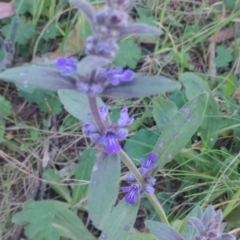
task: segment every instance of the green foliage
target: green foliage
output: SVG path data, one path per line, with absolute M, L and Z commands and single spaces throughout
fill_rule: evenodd
M 158 160 L 159 168 L 163 167 L 166 163 L 171 161 L 186 145 L 190 140 L 193 135 L 198 129 L 204 117 L 207 104 L 208 100 L 208 93 L 205 92 L 199 95 L 191 101 L 185 104 L 168 124 L 164 129 L 159 138 L 154 148 L 153 152 L 160 154 Z
M 6 117 L 10 115 L 11 115 L 12 109 L 11 103 L 2 96 L 0 96 L 0 107 L 1 105 L 0 113 L 0 117 Z
M 56 38 L 58 29 L 57 28 L 54 24 L 51 24 L 46 30 L 43 35 L 42 38 L 45 40 L 54 39 Z
M 85 150 L 80 157 L 76 170 L 75 178 L 72 196 L 72 203 L 71 203 L 73 206 L 78 203 L 81 199 L 85 198 L 87 194 L 87 190 L 88 186 L 86 183 L 82 183 L 79 181 L 89 181 L 90 179 L 91 174 L 95 161 L 95 152 L 94 150 L 90 148 Z
M 106 235 L 108 239 L 115 240 L 122 240 L 127 239 L 133 226 L 135 220 L 137 216 L 139 206 L 140 205 L 136 204 L 133 206 L 126 203 L 125 199 L 123 199 L 115 206 L 104 224 L 100 238 L 100 239 L 104 239 Z
M 82 222 L 73 212 L 66 208 L 66 205 L 58 201 L 50 200 L 44 200 L 42 201 L 30 201 L 25 203 L 24 206 L 23 211 L 18 213 L 14 215 L 12 219 L 13 223 L 19 224 L 24 226 L 26 236 L 32 240 L 60 240 L 60 236 L 68 238 L 72 240 L 79 240 L 80 235 L 82 239 L 89 240 L 96 240 L 88 231 Z
M 217 56 L 214 60 L 215 63 L 217 67 L 227 67 L 229 64 L 233 59 L 233 57 L 231 52 L 227 47 L 223 45 L 224 46 L 219 46 L 216 48 Z
M 140 129 L 135 135 L 127 139 L 126 143 L 124 147 L 125 150 L 129 157 L 133 159 L 137 165 L 138 163 L 139 165 L 139 159 L 142 158 L 146 157 L 153 149 L 153 147 L 156 143 L 159 136 L 156 132 L 150 131 L 146 129 Z
M 98 158 L 93 168 L 88 189 L 88 202 L 89 214 L 95 226 L 102 230 L 105 222 L 108 218 L 113 206 L 117 199 L 119 186 L 120 176 L 120 160 L 117 154 L 113 154 L 109 155 L 103 152 Z
M 52 94 L 52 91 L 43 89 L 33 88 L 27 87 L 29 88 L 25 88 L 19 89 L 18 93 L 20 97 L 24 97 L 28 102 L 33 103 L 40 103 L 44 102 L 47 97 L 51 94 Z
M 160 96 L 153 99 L 153 116 L 160 131 L 162 131 L 167 124 L 168 124 L 170 120 L 172 120 L 175 115 L 177 114 L 178 110 L 175 104 L 171 101 L 165 99 Z
M 63 103 L 65 109 L 73 116 L 79 120 L 84 123 L 87 123 L 94 122 L 93 118 L 88 114 L 91 112 L 89 103 L 87 95 L 81 93 L 76 91 L 66 90 L 59 90 L 58 93 L 60 101 Z M 97 101 L 99 107 L 104 105 L 101 99 L 98 98 Z M 81 111 L 78 110 L 81 109 Z
M 68 202 L 71 202 L 71 197 L 68 189 L 67 186 L 65 186 L 62 180 L 58 174 L 57 172 L 52 169 L 49 168 L 43 172 L 43 179 L 47 181 L 51 188 L 63 198 Z
M 62 111 L 62 105 L 58 98 L 56 96 L 52 95 L 50 96 L 48 96 L 45 100 L 45 101 L 39 104 L 39 107 L 42 112 L 48 112 L 50 111 L 54 113 L 55 114 L 60 114 Z
M 133 40 L 129 39 L 127 40 L 121 41 L 119 45 L 120 49 L 118 54 L 114 61 L 114 64 L 117 66 L 126 67 L 128 66 L 130 68 L 135 69 L 139 60 L 142 58 L 141 50 L 137 44 Z
M 156 196 L 158 200 L 161 204 L 163 208 L 166 215 L 168 215 L 170 211 L 171 207 L 173 203 L 173 200 L 170 200 L 170 198 L 172 195 L 171 193 L 163 192 L 159 192 Z M 147 198 L 144 198 L 142 201 L 142 205 L 147 209 L 149 210 L 150 214 L 149 213 L 148 218 L 149 220 L 160 221 L 160 219 L 156 212 L 156 211 L 150 202 Z

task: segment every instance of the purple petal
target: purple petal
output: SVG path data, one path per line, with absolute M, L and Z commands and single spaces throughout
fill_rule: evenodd
M 95 94 L 102 93 L 103 89 L 103 87 L 99 84 L 95 84 L 90 87 L 91 91 L 91 93 Z
M 103 106 L 105 107 L 100 107 L 99 110 L 100 116 L 101 114 L 101 119 L 104 121 L 106 121 L 108 117 L 108 113 L 110 108 L 109 106 Z
M 85 134 L 89 135 L 97 132 L 97 129 L 95 128 L 96 127 L 90 124 L 84 124 L 83 127 L 83 129 L 82 129 Z
M 77 89 L 82 92 L 85 93 L 87 93 L 89 90 L 89 85 L 86 83 L 77 83 Z
M 60 57 L 55 61 L 55 66 L 62 69 L 63 68 L 67 65 L 67 58 L 61 57 Z
M 154 153 L 150 153 L 148 157 L 148 160 L 152 162 L 155 162 L 157 159 L 158 155 Z
M 207 235 L 208 237 L 209 238 L 211 239 L 211 238 L 215 239 L 218 235 L 218 233 L 213 231 L 210 232 L 209 231 Z
M 131 183 L 136 182 L 136 180 L 133 174 L 131 173 L 127 173 L 125 177 L 126 181 L 127 181 Z
M 129 70 L 125 70 L 122 75 L 121 81 L 125 81 L 124 82 L 133 80 L 135 73 L 133 71 Z
M 236 240 L 236 237 L 234 235 L 226 233 L 223 233 L 220 239 L 218 240 Z
M 206 209 L 203 216 L 202 221 L 203 225 L 206 226 L 214 219 L 215 215 L 215 211 L 213 206 L 211 205 L 209 205 Z
M 145 193 L 149 194 L 149 195 L 154 193 L 155 191 L 155 190 L 152 186 L 148 185 L 144 187 L 144 189 Z
M 119 140 L 125 140 L 128 134 L 128 129 L 124 128 L 119 129 L 114 135 L 114 139 L 115 138 Z
M 222 212 L 219 208 L 219 211 L 218 209 L 215 216 L 215 220 L 217 223 L 221 223 L 222 221 Z
M 130 192 L 132 190 L 132 186 L 124 186 L 126 187 L 121 187 L 122 191 L 125 192 Z
M 128 111 L 128 109 L 127 108 L 123 108 L 120 113 L 120 117 L 117 123 L 119 125 L 117 126 L 124 127 L 130 125 L 134 122 L 134 118 L 129 118 Z
M 89 134 L 89 138 L 90 137 L 92 141 L 97 142 L 98 142 L 101 137 L 100 134 L 96 133 L 91 133 L 93 134 Z
M 195 226 L 199 233 L 200 234 L 202 234 L 203 227 L 202 222 L 198 219 L 194 217 L 190 217 L 189 220 L 190 223 L 194 226 Z
M 106 137 L 107 141 L 105 148 L 105 151 L 109 154 L 119 153 L 121 149 L 121 147 L 117 140 L 114 137 L 108 136 Z
M 156 183 L 156 179 L 152 177 L 148 178 L 146 182 L 150 185 L 152 186 Z
M 125 197 L 126 202 L 132 205 L 134 205 L 136 202 L 136 198 L 139 198 L 140 197 L 140 193 L 139 186 L 136 184 L 133 185 L 129 187 L 125 187 L 125 190 L 128 190 L 128 192 L 126 196 Z

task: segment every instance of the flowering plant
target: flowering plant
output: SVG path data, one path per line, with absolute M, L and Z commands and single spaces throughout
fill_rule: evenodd
M 187 143 L 201 123 L 203 119 L 208 99 L 208 93 L 204 92 L 194 98 L 175 114 L 175 118 L 171 120 L 162 132 L 153 150 L 148 156 L 146 160 L 140 158 L 140 167 L 136 166 L 132 160 L 122 149 L 122 143 L 128 136 L 128 126 L 134 122 L 134 118 L 130 116 L 126 107 L 122 108 L 118 121 L 112 121 L 109 116 L 110 107 L 105 105 L 99 97 L 120 98 L 137 98 L 171 92 L 182 87 L 178 82 L 163 76 L 140 76 L 132 70 L 119 67 L 112 68 L 110 64 L 120 50 L 118 44 L 121 39 L 137 34 L 160 35 L 164 33 L 161 29 L 138 23 L 128 23 L 129 14 L 134 5 L 134 0 L 107 0 L 105 8 L 96 12 L 90 4 L 83 0 L 68 0 L 74 7 L 85 13 L 89 20 L 93 34 L 86 39 L 86 56 L 80 61 L 73 57 L 68 58 L 60 57 L 51 66 L 34 64 L 21 66 L 3 71 L 0 75 L 1 79 L 11 82 L 23 87 L 36 87 L 58 91 L 59 97 L 67 111 L 84 123 L 81 131 L 95 143 L 100 145 L 101 150 L 92 169 L 87 198 L 89 215 L 94 225 L 102 231 L 100 239 L 127 239 L 136 217 L 139 204 L 142 197 L 147 197 L 163 223 L 146 222 L 146 227 L 159 239 L 175 239 L 180 240 L 184 238 L 169 226 L 168 219 L 160 203 L 156 197 L 154 186 L 157 179 L 155 175 L 158 170 L 175 157 Z M 189 220 L 198 231 L 193 240 L 208 239 L 222 239 L 230 240 L 235 239 L 232 235 L 223 233 L 223 228 L 221 212 L 214 213 L 213 208 L 208 207 L 202 219 L 190 218 Z M 119 193 L 121 161 L 128 168 L 129 172 L 125 174 L 125 179 L 128 185 L 120 187 L 125 196 L 117 203 Z M 119 216 L 119 223 L 113 223 L 113 219 Z M 87 109 L 81 109 L 82 105 Z

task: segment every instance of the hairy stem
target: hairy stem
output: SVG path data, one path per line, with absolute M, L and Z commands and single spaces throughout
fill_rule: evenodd
M 121 150 L 119 154 L 120 157 L 122 161 L 128 168 L 135 177 L 137 181 L 143 185 L 145 184 L 145 182 L 138 170 L 137 168 L 127 154 L 122 150 Z M 88 96 L 90 107 L 93 115 L 98 126 L 100 131 L 104 132 L 106 128 L 104 124 L 101 119 L 98 109 L 97 105 L 96 98 L 95 96 Z M 150 195 L 147 195 L 148 198 L 151 203 L 155 209 L 159 216 L 163 224 L 169 225 L 169 223 L 164 211 L 161 205 L 158 200 L 154 194 Z
M 101 119 L 101 116 L 100 116 L 97 104 L 96 97 L 94 96 L 88 95 L 88 98 L 91 110 L 98 127 L 100 131 L 100 132 L 104 132 L 104 131 L 106 128 L 104 124 Z
M 122 161 L 128 168 L 135 177 L 139 183 L 140 182 L 141 184 L 145 184 L 145 183 L 144 179 L 143 179 L 135 165 L 134 165 L 132 161 L 128 156 L 122 149 L 119 155 Z M 163 224 L 169 225 L 169 223 L 164 211 L 161 205 L 155 195 L 156 194 L 147 195 L 147 196 L 152 205 L 155 209 L 159 216 Z

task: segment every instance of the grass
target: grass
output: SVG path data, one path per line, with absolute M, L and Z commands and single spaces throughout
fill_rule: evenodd
M 144 39 L 141 44 L 144 55 L 138 66 L 138 70 L 147 73 L 160 73 L 177 79 L 182 72 L 193 71 L 204 77 L 209 86 L 213 91 L 215 99 L 218 103 L 225 117 L 235 121 L 226 126 L 220 126 L 218 130 L 220 134 L 215 147 L 204 146 L 198 136 L 194 136 L 196 140 L 194 144 L 190 144 L 169 164 L 159 172 L 156 188 L 171 194 L 162 203 L 171 201 L 171 208 L 168 214 L 172 220 L 182 216 L 190 209 L 197 204 L 205 206 L 210 203 L 223 209 L 225 218 L 228 222 L 229 230 L 240 232 L 238 228 L 239 222 L 233 213 L 240 210 L 239 205 L 240 196 L 239 189 L 239 114 L 239 101 L 232 98 L 239 81 L 239 75 L 236 76 L 235 84 L 229 83 L 229 77 L 234 75 L 239 57 L 239 43 L 236 30 L 232 38 L 214 45 L 226 45 L 234 58 L 230 63 L 223 67 L 214 66 L 214 71 L 210 70 L 209 66 L 214 63 L 214 58 L 209 60 L 210 50 L 215 56 L 215 48 L 211 49 L 209 38 L 219 33 L 222 29 L 233 26 L 237 28 L 240 15 L 239 9 L 232 9 L 220 8 L 224 2 L 207 0 L 196 1 L 152 0 L 141 4 L 147 8 L 157 24 L 165 30 L 166 34 L 159 39 L 153 44 Z M 11 223 L 11 218 L 21 207 L 25 200 L 42 198 L 55 199 L 59 198 L 58 194 L 49 191 L 42 178 L 43 167 L 50 166 L 62 172 L 65 183 L 71 188 L 73 173 L 69 169 L 79 160 L 79 155 L 86 147 L 90 147 L 90 143 L 81 132 L 81 124 L 62 109 L 58 114 L 54 113 L 56 106 L 50 102 L 50 95 L 44 98 L 39 102 L 30 103 L 26 98 L 20 97 L 15 87 L 0 81 L 0 92 L 6 99 L 10 101 L 13 109 L 11 116 L 5 118 L 7 124 L 5 129 L 4 140 L 0 146 L 0 238 L 4 240 L 11 239 L 12 234 L 19 228 Z M 20 16 L 23 23 L 29 23 L 33 26 L 34 32 L 27 40 L 26 44 L 17 44 L 17 51 L 14 63 L 16 65 L 31 61 L 37 56 L 57 56 L 53 53 L 60 45 L 60 50 L 67 55 L 74 52 L 78 54 L 83 52 L 82 45 L 73 46 L 69 52 L 69 39 L 75 34 L 84 40 L 88 33 L 88 28 L 85 18 L 70 9 L 66 1 L 32 1 L 32 6 L 27 7 L 28 0 L 16 0 L 18 12 L 23 8 L 28 9 Z M 120 105 L 126 105 L 138 119 L 130 130 L 130 136 L 134 134 L 140 129 L 156 130 L 156 125 L 152 118 L 152 114 L 148 112 L 152 107 L 152 99 L 148 98 L 140 100 L 114 101 L 110 102 L 117 113 Z M 49 26 L 53 26 L 53 30 L 57 32 L 54 37 L 42 39 Z M 9 23 L 8 19 L 0 22 L 3 28 Z M 39 110 L 40 104 L 48 108 L 44 112 Z M 150 210 L 144 207 L 146 218 Z M 44 57 L 40 57 L 40 61 L 45 61 Z M 191 25 L 193 30 L 187 30 Z

